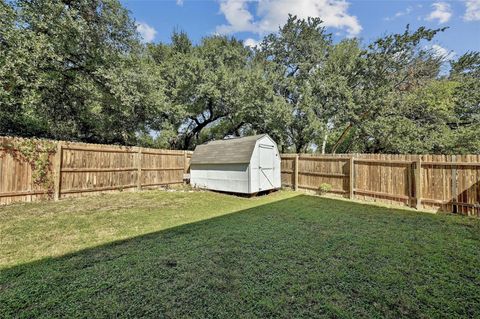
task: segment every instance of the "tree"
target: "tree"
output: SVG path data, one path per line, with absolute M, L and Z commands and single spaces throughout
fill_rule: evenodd
M 480 52 L 467 52 L 456 61 L 451 62 L 451 72 L 449 77 L 452 81 L 456 81 L 458 84 L 454 93 L 456 121 L 449 124 L 454 131 L 454 146 L 452 146 L 451 152 L 480 154 L 480 139 L 477 137 L 480 136 Z
M 371 136 L 366 128 L 369 124 L 376 125 L 379 118 L 386 117 L 398 110 L 398 103 L 403 100 L 402 95 L 421 86 L 438 76 L 442 59 L 429 50 L 422 48 L 422 42 L 432 40 L 436 34 L 445 29 L 429 29 L 421 27 L 412 33 L 407 25 L 405 32 L 401 34 L 388 35 L 375 41 L 361 54 L 361 63 L 357 63 L 355 75 L 359 79 L 355 80 L 356 98 L 352 108 L 345 115 L 345 126 L 338 134 L 330 152 L 334 153 L 341 149 L 346 152 L 355 149 L 362 152 L 367 150 L 365 143 L 369 143 L 368 151 L 379 152 L 371 145 L 377 145 L 376 136 Z
M 172 45 L 161 44 L 150 46 L 149 50 L 154 58 L 159 64 L 162 78 L 165 82 L 168 106 L 157 114 L 155 130 L 162 135 L 169 135 L 169 146 L 174 148 L 193 149 L 196 144 L 216 138 L 221 138 L 231 135 L 240 135 L 247 124 L 251 124 L 256 116 L 262 96 L 256 96 L 251 93 L 262 91 L 261 87 L 252 79 L 259 79 L 259 74 L 254 71 L 251 64 L 252 52 L 236 39 L 222 36 L 213 36 L 204 38 L 198 46 L 192 46 L 186 34 L 175 32 L 172 37 Z
M 134 22 L 118 0 L 12 0 L 0 0 L 0 134 L 46 137 L 60 139 L 186 149 L 192 149 L 199 143 L 231 136 L 268 133 L 277 141 L 282 152 L 324 152 L 451 153 L 480 152 L 480 97 L 480 52 L 469 52 L 452 62 L 449 75 L 440 76 L 440 67 L 445 64 L 444 58 L 424 45 L 445 29 L 428 29 L 423 26 L 412 32 L 407 25 L 404 33 L 387 35 L 364 47 L 358 39 L 346 39 L 334 44 L 319 18 L 299 19 L 293 15 L 276 33 L 267 35 L 256 49 L 250 49 L 237 39 L 223 36 L 208 36 L 195 46 L 184 32 L 174 31 L 170 43 L 141 45 Z
M 1 32 L 2 48 L 0 55 L 2 78 L 0 95 L 2 111 L 0 122 L 0 131 L 5 134 L 45 136 L 51 138 L 80 140 L 94 142 L 135 144 L 137 132 L 149 116 L 149 112 L 158 107 L 157 98 L 159 94 L 157 78 L 150 78 L 148 61 L 143 61 L 135 25 L 128 13 L 117 0 L 41 1 L 19 0 L 6 4 L 2 1 L 2 12 L 6 12 Z M 15 117 L 8 111 L 15 110 Z
M 317 97 L 314 92 L 315 84 L 315 73 L 324 64 L 327 57 L 328 48 L 331 44 L 331 36 L 325 32 L 325 28 L 321 25 L 322 21 L 318 18 L 299 19 L 295 16 L 290 15 L 286 24 L 279 29 L 278 33 L 268 35 L 263 40 L 257 53 L 265 62 L 265 70 L 273 88 L 275 94 L 283 100 L 282 104 L 286 105 L 289 110 L 288 119 L 282 124 L 285 128 L 283 140 L 294 146 L 296 152 L 304 152 L 314 139 L 318 139 L 318 135 L 326 125 L 324 120 L 316 115 L 315 109 L 318 105 Z
M 48 49 L 48 45 L 44 37 L 37 36 L 30 30 L 17 27 L 18 14 L 12 3 L 1 0 L 0 5 L 0 133 L 7 134 L 30 136 L 41 136 L 47 126 L 45 121 L 37 117 L 32 106 L 37 104 L 39 100 L 38 89 L 44 80 L 40 77 L 37 71 L 37 66 L 42 58 L 51 59 Z
M 390 113 L 384 113 L 373 121 L 368 121 L 362 128 L 362 151 L 377 153 L 400 153 L 404 154 L 439 153 L 445 153 L 451 145 L 452 137 L 448 123 L 454 119 L 454 100 L 453 96 L 457 83 L 446 80 L 434 80 L 405 94 L 393 96 L 395 99 L 388 102 L 394 107 L 389 108 Z
M 314 92 L 317 104 L 314 108 L 317 117 L 325 123 L 321 140 L 313 141 L 320 146 L 322 154 L 327 151 L 327 144 L 339 129 L 343 128 L 355 113 L 357 108 L 362 100 L 363 93 L 361 89 L 362 81 L 361 72 L 364 61 L 361 56 L 362 52 L 358 40 L 354 39 L 348 39 L 332 45 L 328 49 L 328 54 L 324 66 L 315 73 L 316 77 L 313 83 L 315 83 Z

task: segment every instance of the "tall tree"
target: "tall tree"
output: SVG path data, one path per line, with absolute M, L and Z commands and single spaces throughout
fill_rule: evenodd
M 196 144 L 215 138 L 222 138 L 229 135 L 239 135 L 248 123 L 252 123 L 259 106 L 257 101 L 260 97 L 252 94 L 255 90 L 262 91 L 261 87 L 252 79 L 259 78 L 259 74 L 252 70 L 252 52 L 236 39 L 222 36 L 212 36 L 204 38 L 199 45 L 193 47 L 186 34 L 175 32 L 172 37 L 172 45 L 161 44 L 150 46 L 151 54 L 160 66 L 162 77 L 165 81 L 168 107 L 158 113 L 156 130 L 161 134 L 169 136 L 169 147 L 189 149 L 194 148 Z
M 370 124 L 375 125 L 378 118 L 387 117 L 398 109 L 398 104 L 403 94 L 419 87 L 438 76 L 442 59 L 429 50 L 423 48 L 423 42 L 432 40 L 436 34 L 445 29 L 429 29 L 421 27 L 412 33 L 407 25 L 405 32 L 401 34 L 388 35 L 373 42 L 362 54 L 362 62 L 357 65 L 358 70 L 354 73 L 359 77 L 358 83 L 355 87 L 357 98 L 353 108 L 347 113 L 345 119 L 346 123 L 344 127 L 339 133 L 331 149 L 332 154 L 336 152 L 342 147 L 342 151 L 352 151 L 352 145 L 356 140 L 357 150 L 367 151 L 365 146 L 357 148 L 363 142 L 376 145 L 376 136 L 370 136 L 364 127 Z M 378 152 L 374 147 L 370 147 L 369 151 Z
M 316 140 L 326 123 L 316 116 L 315 109 L 317 102 L 314 92 L 315 73 L 324 64 L 327 57 L 328 48 L 331 44 L 331 36 L 327 34 L 320 18 L 309 18 L 305 20 L 290 15 L 286 24 L 279 29 L 278 33 L 271 34 L 265 37 L 260 46 L 259 54 L 265 61 L 267 75 L 271 81 L 275 94 L 282 99 L 289 109 L 289 119 L 284 123 L 285 127 L 283 140 L 293 145 L 296 152 L 306 151 L 312 140 Z
M 451 152 L 471 153 L 476 154 L 480 153 L 480 119 L 480 52 L 468 52 L 458 58 L 458 60 L 451 63 L 451 67 L 450 80 L 458 82 L 458 84 L 454 93 L 456 121 L 449 124 L 454 131 L 454 145 L 452 145 Z
M 258 48 L 250 49 L 237 39 L 220 36 L 208 36 L 195 46 L 184 32 L 174 32 L 170 44 L 141 44 L 133 21 L 118 0 L 12 0 L 0 0 L 0 134 L 9 134 L 95 142 L 144 145 L 192 150 L 197 144 L 214 139 L 267 132 L 274 137 L 283 151 L 423 153 L 480 152 L 480 52 L 469 52 L 451 63 L 451 73 L 441 76 L 440 69 L 445 60 L 424 45 L 444 29 L 420 29 L 385 36 L 364 47 L 358 39 L 347 39 L 334 44 L 319 18 L 299 19 L 293 16 L 275 33 L 266 36 Z
M 5 76 L 0 80 L 2 108 L 15 109 L 15 117 L 2 112 L 0 122 L 0 132 L 21 135 L 37 135 L 61 139 L 73 139 L 96 142 L 131 144 L 135 142 L 137 132 L 148 117 L 149 112 L 157 107 L 157 100 L 149 96 L 158 96 L 158 83 L 146 70 L 150 68 L 142 59 L 136 28 L 128 13 L 117 0 L 43 1 L 19 0 L 1 4 L 7 13 L 6 26 L 1 30 L 2 48 L 0 55 L 1 69 Z M 32 128 L 26 123 L 35 123 Z
M 360 45 L 357 39 L 346 39 L 336 44 L 332 44 L 328 49 L 328 54 L 324 65 L 315 73 L 314 92 L 317 104 L 314 108 L 318 118 L 324 122 L 323 134 L 319 136 L 322 139 L 313 141 L 319 146 L 321 153 L 327 152 L 327 144 L 339 129 L 343 128 L 354 113 L 363 97 L 361 87 L 363 83 L 363 79 L 359 72 L 363 67 L 364 60 L 362 59 Z

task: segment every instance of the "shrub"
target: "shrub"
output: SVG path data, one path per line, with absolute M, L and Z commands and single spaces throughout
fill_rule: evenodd
M 322 195 L 331 191 L 332 189 L 332 188 L 331 184 L 326 183 L 322 183 L 319 187 L 320 194 L 322 194 Z

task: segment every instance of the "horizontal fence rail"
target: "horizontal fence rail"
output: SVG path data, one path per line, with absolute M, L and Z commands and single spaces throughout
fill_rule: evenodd
M 148 148 L 93 144 L 0 137 L 0 205 L 18 201 L 34 201 L 44 199 L 57 199 L 101 192 L 122 191 L 133 191 L 141 189 L 174 184 L 180 184 L 184 182 L 184 175 L 188 170 L 191 152 L 185 151 L 150 149 Z M 47 177 L 40 181 L 37 176 L 43 172 L 38 171 L 37 162 L 41 159 L 47 162 L 44 168 Z M 44 146 L 48 144 L 48 151 Z M 34 157 L 30 156 L 35 153 Z
M 419 209 L 454 212 L 472 216 L 480 216 L 480 155 L 410 155 L 364 154 L 312 155 L 305 154 L 282 154 L 281 173 L 283 186 L 318 191 L 322 183 L 330 184 L 332 188 L 331 192 L 350 198 L 368 201 L 375 201 L 412 207 Z
M 183 183 L 188 176 L 192 152 L 184 151 L 53 141 L 0 137 L 0 205 L 18 201 L 31 201 L 79 196 L 92 193 L 139 190 L 146 188 Z M 348 198 L 369 201 L 378 201 L 422 209 L 452 212 L 480 216 L 480 155 L 414 155 L 358 154 L 315 155 L 307 154 L 282 154 L 281 167 L 282 185 L 298 189 L 318 191 L 322 183 L 331 184 L 331 192 Z M 42 175 L 46 169 L 47 175 Z

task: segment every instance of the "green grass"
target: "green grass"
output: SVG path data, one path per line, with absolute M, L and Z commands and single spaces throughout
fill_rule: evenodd
M 127 193 L 53 202 L 14 205 L 0 208 L 0 317 L 44 318 L 71 317 L 235 318 L 388 317 L 480 317 L 480 221 L 453 215 L 435 215 L 393 209 L 304 195 L 286 191 L 251 199 L 207 192 L 151 192 Z

